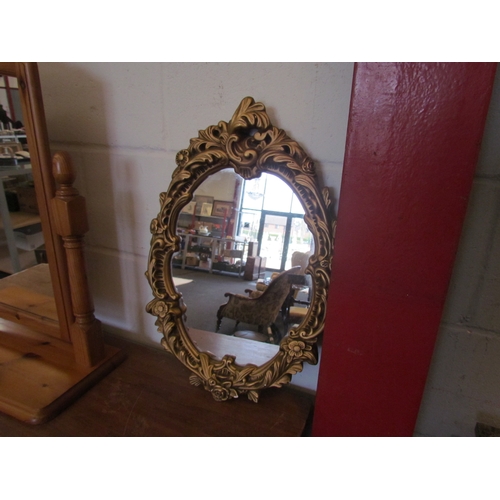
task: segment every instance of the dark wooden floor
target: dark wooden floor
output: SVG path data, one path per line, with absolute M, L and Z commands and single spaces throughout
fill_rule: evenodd
M 188 380 L 190 372 L 171 355 L 164 351 L 132 343 L 116 337 L 107 336 L 106 343 L 125 349 L 127 357 L 123 363 L 59 415 L 47 423 L 38 425 L 25 424 L 0 413 L 0 436 L 298 436 L 303 435 L 312 410 L 312 397 L 289 387 L 261 392 L 260 400 L 257 404 L 243 398 L 226 402 L 216 402 L 208 392 L 201 388 L 190 385 Z

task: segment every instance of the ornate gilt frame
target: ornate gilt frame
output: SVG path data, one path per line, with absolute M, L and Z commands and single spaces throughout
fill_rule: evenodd
M 320 189 L 314 165 L 298 143 L 292 140 L 284 131 L 273 126 L 263 104 L 245 97 L 228 123 L 222 121 L 199 132 L 198 137 L 191 139 L 189 147 L 179 152 L 176 157 L 177 167 L 173 173 L 168 191 L 160 194 L 160 213 L 151 223 L 152 239 L 146 276 L 153 291 L 154 299 L 146 305 L 146 310 L 157 318 L 155 324 L 163 335 L 162 345 L 194 373 L 190 378 L 192 385 L 201 385 L 212 394 L 215 400 L 222 401 L 245 394 L 257 403 L 260 389 L 278 387 L 290 381 L 292 375 L 301 371 L 303 362 L 317 363 L 317 338 L 323 330 L 330 277 L 333 245 L 333 221 L 330 196 L 327 188 Z M 234 355 L 226 355 L 220 360 L 205 352 L 199 352 L 189 337 L 183 318 L 186 307 L 174 284 L 170 270 L 173 256 L 180 248 L 180 238 L 176 233 L 176 224 L 180 212 L 192 199 L 194 192 L 206 178 L 224 168 L 232 168 L 245 179 L 255 178 L 266 172 L 277 176 L 289 185 L 302 202 L 305 212 L 304 219 L 314 238 L 315 252 L 310 259 L 306 272 L 311 275 L 313 286 L 312 298 L 308 313 L 300 325 L 292 329 L 282 341 L 275 357 L 261 366 L 250 364 L 243 366 L 236 364 Z

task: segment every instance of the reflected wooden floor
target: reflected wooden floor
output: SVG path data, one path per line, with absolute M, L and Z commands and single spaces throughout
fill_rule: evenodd
M 235 362 L 240 365 L 250 364 L 261 365 L 273 358 L 279 350 L 279 346 L 267 343 L 250 340 L 231 336 L 223 335 L 217 333 L 189 328 L 189 334 L 199 351 L 211 354 L 220 359 L 227 354 L 235 355 L 236 359 Z
M 42 325 L 42 331 L 59 338 L 59 324 L 48 264 L 40 264 L 0 280 L 0 315 L 4 318 L 39 330 Z

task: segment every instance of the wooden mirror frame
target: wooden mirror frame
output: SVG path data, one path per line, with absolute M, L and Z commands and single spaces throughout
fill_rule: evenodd
M 84 235 L 88 230 L 85 200 L 72 185 L 75 179 L 69 155 L 62 151 L 51 157 L 37 63 L 9 62 L 0 64 L 0 74 L 17 78 L 24 123 L 30 156 L 31 169 L 42 228 L 58 323 L 49 325 L 44 318 L 0 302 L 0 316 L 7 324 L 0 332 L 0 349 L 6 349 L 12 363 L 17 363 L 9 383 L 0 384 L 0 411 L 30 423 L 37 424 L 52 418 L 124 360 L 124 353 L 119 349 L 105 345 L 100 321 L 95 318 L 93 303 L 88 284 L 84 256 Z M 21 363 L 24 357 L 30 358 L 31 363 Z M 52 297 L 42 296 L 50 302 Z
M 317 338 L 324 328 L 333 246 L 333 219 L 328 188 L 320 189 L 314 165 L 298 143 L 292 140 L 284 131 L 273 126 L 263 104 L 245 97 L 228 123 L 222 121 L 199 132 L 198 137 L 191 139 L 189 147 L 179 152 L 176 157 L 177 167 L 173 173 L 168 191 L 160 194 L 160 212 L 151 224 L 152 239 L 146 275 L 155 298 L 147 304 L 146 310 L 157 318 L 155 324 L 163 335 L 161 343 L 166 350 L 174 355 L 194 373 L 190 378 L 192 385 L 203 385 L 218 402 L 244 395 L 257 403 L 260 390 L 271 387 L 280 387 L 290 381 L 292 375 L 302 371 L 303 362 L 317 363 Z M 305 212 L 304 219 L 314 238 L 315 250 L 305 271 L 312 277 L 312 299 L 307 315 L 299 326 L 291 329 L 281 342 L 278 353 L 261 367 L 253 364 L 238 365 L 233 355 L 226 355 L 220 360 L 205 352 L 199 352 L 190 338 L 183 317 L 186 310 L 182 297 L 174 285 L 171 270 L 173 255 L 179 251 L 181 239 L 176 232 L 178 216 L 183 207 L 192 200 L 194 192 L 206 178 L 225 168 L 232 168 L 244 179 L 258 178 L 263 172 L 275 175 L 289 185 L 301 201 Z
M 70 341 L 70 326 L 74 320 L 69 289 L 68 275 L 64 250 L 62 242 L 54 228 L 54 224 L 50 216 L 50 200 L 55 196 L 56 188 L 54 177 L 52 173 L 52 160 L 50 151 L 38 69 L 36 63 L 15 62 L 9 63 L 2 62 L 0 66 L 0 74 L 17 78 L 23 115 L 24 124 L 29 147 L 33 178 L 35 185 L 36 195 L 49 266 L 60 326 L 59 337 L 63 340 Z

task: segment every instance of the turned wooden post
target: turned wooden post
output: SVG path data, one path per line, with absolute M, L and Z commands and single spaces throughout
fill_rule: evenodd
M 94 307 L 87 280 L 84 252 L 84 235 L 88 230 L 88 225 L 85 198 L 79 195 L 78 190 L 72 186 L 75 176 L 70 157 L 66 152 L 57 152 L 53 158 L 53 174 L 58 186 L 55 196 L 51 201 L 52 214 L 57 234 L 61 236 L 66 253 L 68 274 L 73 312 L 75 320 L 70 329 L 71 339 L 74 349 L 76 361 L 80 364 L 87 366 L 93 366 L 102 360 L 105 355 L 101 324 L 94 316 Z

